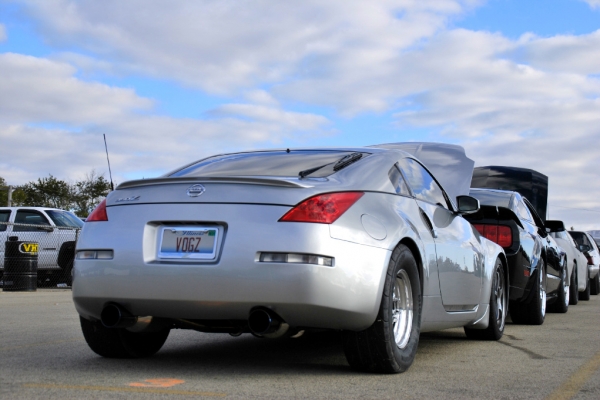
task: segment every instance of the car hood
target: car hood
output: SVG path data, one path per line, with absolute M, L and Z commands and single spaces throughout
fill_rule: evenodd
M 414 156 L 424 164 L 432 173 L 454 202 L 457 195 L 469 195 L 470 186 L 474 167 L 474 161 L 466 156 L 464 148 L 458 145 L 430 142 L 408 142 L 404 143 L 392 143 L 373 146 L 371 147 L 394 149 L 402 150 Z

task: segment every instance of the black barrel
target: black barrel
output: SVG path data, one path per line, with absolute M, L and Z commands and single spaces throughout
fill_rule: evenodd
M 36 291 L 37 287 L 38 249 L 39 244 L 37 242 L 25 241 L 18 241 L 18 237 L 9 237 L 9 239 L 5 244 L 4 268 L 3 283 L 3 291 Z

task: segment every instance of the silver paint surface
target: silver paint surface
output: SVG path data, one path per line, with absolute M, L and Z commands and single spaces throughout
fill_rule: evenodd
M 396 194 L 388 176 L 389 169 L 408 154 L 400 150 L 361 148 L 373 154 L 326 178 L 267 177 L 174 179 L 163 178 L 125 183 L 107 197 L 108 222 L 86 222 L 76 250 L 114 249 L 114 260 L 75 260 L 73 296 L 77 312 L 86 318 L 97 318 L 107 302 L 118 302 L 134 314 L 170 318 L 205 319 L 247 319 L 251 307 L 262 306 L 274 309 L 290 326 L 358 330 L 368 328 L 374 321 L 380 305 L 384 280 L 392 250 L 402 242 L 410 247 L 419 263 L 422 277 L 423 307 L 421 330 L 426 331 L 469 325 L 479 328 L 487 328 L 487 312 L 491 291 L 492 272 L 498 257 L 504 259 L 504 253 L 499 246 L 479 236 L 465 219 L 450 210 Z M 158 232 L 163 225 L 179 225 L 214 225 L 219 227 L 219 252 L 215 260 L 158 260 L 157 255 Z M 304 199 L 320 193 L 363 190 L 365 195 L 332 224 L 277 222 L 285 213 Z M 256 255 L 261 252 L 315 254 L 334 258 L 333 266 L 259 262 Z M 200 197 L 189 197 L 186 191 L 192 184 L 202 184 L 206 190 Z M 141 196 L 135 203 L 116 203 L 117 198 Z M 437 238 L 426 223 L 425 216 L 431 219 Z

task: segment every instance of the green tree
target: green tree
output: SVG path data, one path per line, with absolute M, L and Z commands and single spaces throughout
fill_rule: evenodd
M 0 177 L 0 207 L 5 207 L 8 203 L 8 185 L 4 178 Z M 12 200 L 11 205 L 14 206 L 24 205 L 25 197 L 24 192 L 18 187 L 13 187 Z
M 89 215 L 101 200 L 107 196 L 110 191 L 110 183 L 105 179 L 103 175 L 99 175 L 93 170 L 87 174 L 84 180 L 76 182 L 74 186 L 74 195 L 73 200 L 75 212 L 79 217 L 85 217 Z
M 32 181 L 20 187 L 25 196 L 24 206 L 29 206 L 49 207 L 70 210 L 73 203 L 74 191 L 73 186 L 66 182 L 58 179 L 50 174 L 48 178 L 38 178 L 37 182 Z

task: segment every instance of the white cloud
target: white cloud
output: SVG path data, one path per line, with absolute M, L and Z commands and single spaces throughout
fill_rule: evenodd
M 45 122 L 75 124 L 83 124 L 108 122 L 138 109 L 147 109 L 153 104 L 150 100 L 139 97 L 130 89 L 115 88 L 99 83 L 89 83 L 74 78 L 76 71 L 71 65 L 44 59 L 12 53 L 2 53 L 0 59 L 0 121 L 9 122 Z
M 283 110 L 276 105 L 226 104 L 208 113 L 206 119 L 179 119 L 153 114 L 152 100 L 138 96 L 132 89 L 125 89 L 77 79 L 75 68 L 62 62 L 10 53 L 0 54 L 0 128 L 0 175 L 11 184 L 20 184 L 51 174 L 62 179 L 78 179 L 91 170 L 104 171 L 106 163 L 102 133 L 107 134 L 113 171 L 118 181 L 144 173 L 154 176 L 212 153 L 278 145 L 284 140 L 305 140 L 316 134 L 326 135 L 331 134 L 327 118 L 306 113 L 297 113 Z
M 295 74 L 320 74 L 351 57 L 354 69 L 370 69 L 374 65 L 386 64 L 399 51 L 406 49 L 443 28 L 448 18 L 477 3 L 472 0 L 384 0 L 370 3 L 359 0 L 304 1 L 291 3 L 269 0 L 258 2 L 216 1 L 205 2 L 167 1 L 160 2 L 107 0 L 100 3 L 94 1 L 46 0 L 29 2 L 31 15 L 40 21 L 45 39 L 54 45 L 79 46 L 112 61 L 123 69 L 160 77 L 167 76 L 212 92 L 225 93 L 242 88 L 248 88 L 262 82 L 278 82 Z
M 590 7 L 594 9 L 599 8 L 600 8 L 600 0 L 581 0 L 587 3 Z
M 524 60 L 534 66 L 546 70 L 560 72 L 576 73 L 585 75 L 590 74 L 600 74 L 600 53 L 598 50 L 600 47 L 600 30 L 586 35 L 560 35 L 541 39 L 529 37 L 526 44 L 520 46 Z

